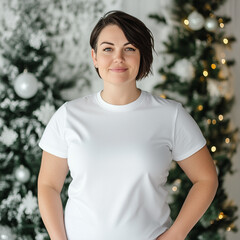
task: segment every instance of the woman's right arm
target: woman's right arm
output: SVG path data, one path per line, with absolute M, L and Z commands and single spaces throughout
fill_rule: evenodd
M 58 157 L 51 154 L 47 152 L 43 151 L 41 165 L 39 174 L 38 179 L 38 199 L 41 216 L 51 239 L 54 240 L 67 240 L 67 238 L 64 224 L 63 209 L 61 200 L 60 195 L 65 179 L 69 170 L 67 162 L 67 159 Z

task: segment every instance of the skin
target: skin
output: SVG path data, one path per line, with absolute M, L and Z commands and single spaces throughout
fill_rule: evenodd
M 118 105 L 127 104 L 137 99 L 141 92 L 136 86 L 136 78 L 140 63 L 140 52 L 130 43 L 129 43 L 121 29 L 117 26 L 113 25 L 109 25 L 103 29 L 99 36 L 96 53 L 92 48 L 92 57 L 94 65 L 98 68 L 99 72 L 104 84 L 104 88 L 101 94 L 103 100 L 111 104 Z M 210 204 L 216 192 L 218 184 L 216 169 L 210 154 L 205 145 L 202 149 L 188 158 L 178 162 L 179 165 L 193 183 L 193 185 L 187 197 L 177 218 L 171 228 L 157 238 L 157 240 L 184 240 L 189 232 L 201 217 Z M 68 168 L 67 159 L 57 157 L 47 152 L 43 151 L 41 166 L 38 179 L 38 196 L 40 212 L 43 220 L 51 239 L 58 240 L 67 240 L 63 217 L 63 210 L 60 195 L 66 176 L 69 170 Z

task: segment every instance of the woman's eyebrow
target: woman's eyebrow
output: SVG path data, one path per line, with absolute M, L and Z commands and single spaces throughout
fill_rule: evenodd
M 114 43 L 104 41 L 104 43 L 103 41 L 100 45 L 106 44 L 110 45 L 114 45 Z M 132 43 L 128 42 L 123 45 L 125 46 L 130 44 Z

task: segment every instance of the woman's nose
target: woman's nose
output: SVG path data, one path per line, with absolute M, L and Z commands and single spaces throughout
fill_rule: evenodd
M 115 51 L 115 56 L 114 61 L 117 62 L 123 62 L 124 60 L 124 54 L 122 50 L 117 50 L 119 51 Z

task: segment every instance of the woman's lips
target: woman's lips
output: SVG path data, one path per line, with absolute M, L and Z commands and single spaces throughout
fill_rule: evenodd
M 110 69 L 110 71 L 119 73 L 127 71 L 127 68 L 114 68 Z

